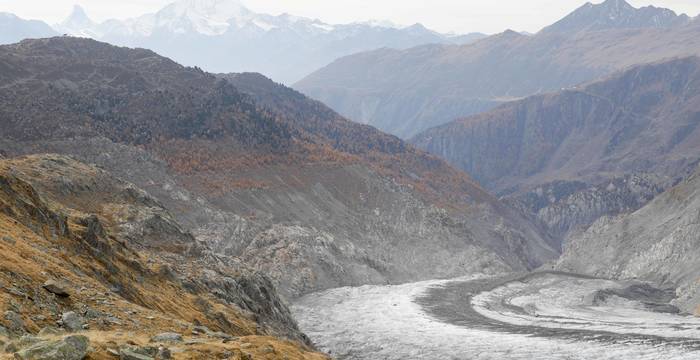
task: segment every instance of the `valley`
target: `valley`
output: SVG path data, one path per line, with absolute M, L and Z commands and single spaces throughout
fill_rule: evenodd
M 694 359 L 700 349 L 700 320 L 694 317 L 653 311 L 642 304 L 649 299 L 639 295 L 603 298 L 600 294 L 611 290 L 639 286 L 638 282 L 614 281 L 557 272 L 544 272 L 535 274 L 498 277 L 479 275 L 455 280 L 433 281 L 392 286 L 370 286 L 335 289 L 305 296 L 292 305 L 292 312 L 299 319 L 300 327 L 314 339 L 321 348 L 340 359 L 364 359 L 375 355 L 384 359 L 422 358 L 481 359 Z
M 79 4 L 66 19 L 27 20 L 23 15 L 40 14 L 18 3 L 5 6 L 23 11 L 0 16 L 0 359 L 33 360 L 329 360 L 398 359 L 691 360 L 700 354 L 700 18 L 656 6 L 636 6 L 624 0 L 602 0 L 565 9 L 566 15 L 539 0 L 519 1 L 513 11 L 523 17 L 531 11 L 551 11 L 534 32 L 511 30 L 510 13 L 482 0 L 452 4 L 407 0 L 398 8 L 380 0 L 367 7 L 353 3 L 333 21 L 316 19 L 313 11 L 338 12 L 320 5 L 252 0 L 177 0 L 146 4 L 138 0 L 123 9 L 106 3 L 89 7 L 101 20 L 93 20 Z M 424 18 L 433 25 L 444 22 L 487 21 L 509 29 L 491 35 L 430 30 L 414 20 Z M 415 25 L 363 18 L 381 10 Z M 64 6 L 54 2 L 41 5 L 55 10 Z M 272 9 L 302 11 L 302 17 Z M 499 16 L 485 16 L 488 7 Z

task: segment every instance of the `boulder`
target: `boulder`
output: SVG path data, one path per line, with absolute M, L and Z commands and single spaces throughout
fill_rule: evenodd
M 42 287 L 49 292 L 54 294 L 60 297 L 67 297 L 70 295 L 69 294 L 66 289 L 63 285 L 54 280 L 47 280 L 43 285 Z
M 84 336 L 72 335 L 59 340 L 39 342 L 15 353 L 15 358 L 26 360 L 80 360 L 86 358 L 89 342 L 88 338 Z
M 135 351 L 128 349 L 121 349 L 119 355 L 120 353 L 120 360 L 155 360 L 155 358 L 150 356 L 138 353 Z
M 154 336 L 151 340 L 153 342 L 182 342 L 183 338 L 181 334 L 170 332 L 165 332 L 167 333 L 162 333 Z
M 61 321 L 64 328 L 70 331 L 79 331 L 84 329 L 84 319 L 76 313 L 72 311 L 61 314 Z

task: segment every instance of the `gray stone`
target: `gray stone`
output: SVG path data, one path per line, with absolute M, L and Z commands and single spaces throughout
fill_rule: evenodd
M 84 320 L 83 318 L 74 312 L 70 311 L 62 314 L 61 319 L 64 328 L 68 330 L 73 332 L 83 330 Z
M 142 354 L 140 354 L 134 351 L 127 349 L 121 349 L 119 355 L 120 353 L 120 360 L 155 360 L 154 357 L 149 356 Z
M 84 336 L 74 335 L 59 340 L 51 341 L 45 341 L 37 343 L 16 353 L 16 358 L 28 360 L 82 360 L 87 354 L 89 342 L 88 338 Z
M 3 241 L 12 245 L 15 245 L 16 241 L 15 239 L 9 236 L 3 236 L 2 239 Z
M 47 280 L 43 285 L 42 287 L 49 292 L 61 297 L 68 297 L 69 295 L 64 285 L 60 284 L 54 280 Z
M 205 326 L 194 326 L 192 332 L 196 334 L 208 334 L 212 331 L 209 329 Z
M 233 336 L 230 335 L 222 332 L 209 332 L 207 335 L 211 337 L 225 340 L 229 340 L 233 339 Z
M 10 336 L 9 332 L 5 327 L 1 326 L 0 327 L 0 337 L 8 337 Z
M 161 360 L 168 360 L 172 359 L 172 355 L 170 350 L 168 348 L 164 347 L 160 347 L 158 350 L 156 357 L 156 359 Z
M 11 311 L 5 311 L 4 317 L 7 322 L 8 326 L 8 330 L 12 333 L 25 333 L 25 325 L 23 320 L 21 316 L 15 312 Z
M 154 336 L 151 340 L 153 342 L 182 342 L 184 338 L 180 334 L 172 332 L 165 332 L 167 333 L 162 333 Z

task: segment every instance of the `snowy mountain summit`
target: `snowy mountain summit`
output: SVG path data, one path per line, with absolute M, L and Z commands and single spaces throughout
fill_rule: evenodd
M 156 12 L 124 20 L 111 19 L 101 23 L 93 22 L 80 6 L 76 6 L 66 20 L 54 26 L 58 32 L 80 37 L 86 37 L 123 46 L 148 48 L 186 65 L 197 66 L 213 72 L 260 72 L 280 82 L 291 83 L 338 58 L 350 54 L 385 47 L 402 49 L 429 43 L 464 43 L 481 38 L 483 34 L 472 34 L 466 37 L 434 32 L 418 24 L 406 27 L 380 20 L 373 20 L 348 24 L 328 24 L 319 20 L 285 14 L 273 15 L 254 12 L 238 0 L 177 0 Z

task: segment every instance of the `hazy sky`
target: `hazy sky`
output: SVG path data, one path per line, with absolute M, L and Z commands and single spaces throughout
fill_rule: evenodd
M 542 27 L 554 22 L 585 2 L 585 0 L 240 0 L 253 11 L 275 14 L 285 13 L 320 19 L 329 23 L 343 23 L 373 19 L 389 20 L 401 24 L 411 24 L 419 22 L 432 29 L 447 32 L 451 31 L 461 33 L 474 32 L 497 33 L 509 28 L 520 31 L 536 32 Z M 174 0 L 0 0 L 0 12 L 12 12 L 23 18 L 44 20 L 52 24 L 60 21 L 69 14 L 73 5 L 77 3 L 83 6 L 90 17 L 99 21 L 109 18 L 125 18 L 155 11 Z M 660 7 L 665 7 L 694 16 L 700 14 L 700 0 L 628 0 L 635 6 L 654 5 Z M 597 4 L 603 0 L 592 0 Z

